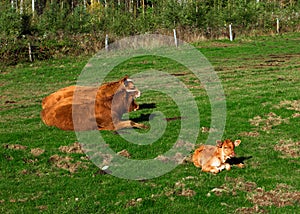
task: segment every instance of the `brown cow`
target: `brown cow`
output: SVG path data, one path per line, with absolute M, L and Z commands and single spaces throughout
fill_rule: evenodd
M 140 95 L 140 91 L 134 86 L 133 82 L 126 77 L 116 82 L 108 83 L 98 88 L 88 87 L 79 87 L 78 89 L 72 86 L 60 90 L 50 95 L 43 100 L 43 109 L 41 113 L 41 116 L 44 123 L 50 126 L 55 126 L 63 130 L 89 130 L 99 129 L 100 130 L 115 130 L 132 127 L 142 128 L 146 128 L 144 124 L 139 124 L 129 120 L 123 121 L 122 119 L 122 115 L 127 112 L 138 109 L 138 105 L 135 103 L 135 99 Z M 76 99 L 72 96 L 76 92 Z M 96 95 L 96 99 L 92 98 Z
M 125 76 L 125 77 L 120 79 L 120 80 L 113 82 L 109 82 L 102 85 L 98 88 L 94 87 L 76 86 L 69 86 L 61 89 L 53 93 L 46 97 L 42 100 L 42 109 L 45 109 L 51 107 L 57 103 L 61 100 L 66 98 L 73 97 L 75 91 L 75 89 L 77 94 L 81 93 L 86 97 L 90 95 L 94 95 L 96 89 L 97 91 L 96 99 L 101 99 L 105 97 L 110 97 L 116 93 L 116 91 L 123 85 L 133 81 L 127 81 L 128 77 L 129 76 Z M 93 97 L 89 97 L 90 99 L 94 99 Z
M 226 163 L 226 160 L 235 156 L 234 148 L 240 144 L 241 142 L 240 140 L 236 140 L 233 142 L 228 139 L 224 141 L 217 141 L 217 145 L 216 146 L 208 145 L 202 145 L 197 149 L 195 151 L 192 157 L 193 164 L 197 167 L 201 167 L 203 172 L 207 172 L 218 173 L 224 169 L 228 170 L 232 169 L 229 163 Z M 238 165 L 239 167 L 243 167 L 242 165 Z

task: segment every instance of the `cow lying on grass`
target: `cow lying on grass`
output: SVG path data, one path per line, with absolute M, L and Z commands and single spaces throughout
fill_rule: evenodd
M 82 95 L 89 98 L 90 99 L 94 99 L 93 95 L 94 95 L 96 89 L 96 100 L 105 98 L 106 97 L 110 97 L 114 95 L 120 87 L 125 86 L 128 90 L 133 90 L 135 86 L 134 85 L 132 81 L 126 76 L 117 81 L 105 83 L 99 87 L 95 87 L 73 86 L 69 86 L 61 89 L 53 93 L 46 97 L 42 100 L 42 109 L 45 109 L 51 107 L 63 99 L 73 97 L 75 91 L 75 89 L 77 94 L 82 93 Z
M 196 167 L 200 167 L 205 172 L 218 173 L 224 169 L 229 170 L 231 169 L 231 165 L 225 161 L 228 159 L 235 157 L 235 155 L 234 148 L 240 144 L 241 143 L 240 139 L 233 142 L 232 141 L 227 139 L 228 140 L 222 141 L 217 141 L 217 145 L 216 146 L 208 145 L 202 145 L 197 149 L 195 151 L 192 157 L 193 162 Z M 238 167 L 243 167 L 243 165 L 239 163 Z
M 141 128 L 146 128 L 145 125 L 136 123 L 130 120 L 122 121 L 122 115 L 133 110 L 137 110 L 139 106 L 136 104 L 135 99 L 140 96 L 140 92 L 134 85 L 132 81 L 125 77 L 118 81 L 107 83 L 99 87 L 70 86 L 59 90 L 43 99 L 41 117 L 44 123 L 49 126 L 55 126 L 63 130 L 96 130 L 94 129 L 103 130 L 115 130 L 132 127 Z M 73 96 L 75 92 L 76 97 Z

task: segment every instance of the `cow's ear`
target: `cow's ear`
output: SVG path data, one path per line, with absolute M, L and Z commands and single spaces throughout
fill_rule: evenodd
M 124 79 L 125 82 L 128 78 L 128 75 L 125 75 L 123 79 Z
M 223 142 L 221 140 L 217 140 L 216 142 L 216 146 L 220 148 L 222 147 Z
M 122 78 L 121 78 L 119 82 L 123 82 L 123 83 L 128 79 L 128 75 L 126 75 Z
M 235 140 L 234 143 L 235 146 L 239 146 L 239 145 L 241 142 L 241 140 Z

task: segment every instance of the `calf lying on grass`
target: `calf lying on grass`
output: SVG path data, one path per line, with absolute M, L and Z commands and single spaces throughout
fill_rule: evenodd
M 195 166 L 200 168 L 201 167 L 204 172 L 218 173 L 224 169 L 228 170 L 232 169 L 231 168 L 230 164 L 226 162 L 226 160 L 236 156 L 235 155 L 234 148 L 240 144 L 242 142 L 239 140 L 235 140 L 233 143 L 232 141 L 227 139 L 228 140 L 222 141 L 217 141 L 217 145 L 216 146 L 208 145 L 202 145 L 197 149 L 195 151 L 192 157 L 192 160 Z M 243 165 L 239 163 L 238 167 L 243 167 Z

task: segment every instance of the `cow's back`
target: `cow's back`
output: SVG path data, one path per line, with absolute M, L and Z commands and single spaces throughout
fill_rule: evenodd
M 193 161 L 196 167 L 201 167 L 209 161 L 213 156 L 217 149 L 217 147 L 216 146 L 208 145 L 202 145 L 197 149 L 196 149 L 193 155 Z

